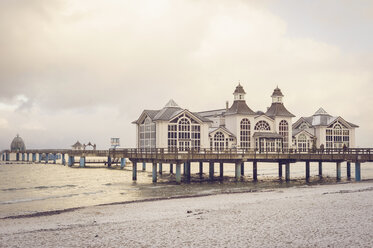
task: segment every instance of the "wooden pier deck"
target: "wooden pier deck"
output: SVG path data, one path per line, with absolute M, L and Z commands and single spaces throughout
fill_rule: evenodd
M 322 176 L 322 162 L 332 162 L 336 163 L 336 176 L 338 181 L 341 177 L 341 162 L 347 162 L 347 177 L 351 177 L 351 163 L 355 163 L 355 180 L 361 181 L 360 163 L 373 162 L 373 148 L 326 149 L 317 149 L 305 151 L 287 150 L 268 151 L 260 152 L 253 150 L 229 149 L 220 151 L 207 149 L 182 151 L 176 150 L 169 150 L 161 148 L 145 149 L 131 148 L 127 149 L 89 150 L 50 149 L 32 149 L 24 151 L 11 151 L 7 150 L 0 152 L 2 160 L 9 161 L 10 155 L 16 153 L 16 161 L 26 161 L 41 162 L 43 157 L 45 163 L 53 162 L 48 160 L 49 154 L 54 155 L 53 163 L 56 163 L 56 155 L 61 155 L 62 164 L 66 164 L 66 155 L 68 155 L 68 165 L 71 166 L 77 163 L 84 168 L 86 163 L 90 163 L 96 161 L 106 164 L 110 167 L 113 163 L 120 163 L 122 169 L 125 165 L 127 159 L 132 162 L 133 180 L 137 180 L 137 163 L 152 163 L 153 167 L 153 182 L 157 182 L 157 167 L 162 167 L 162 164 L 170 164 L 170 173 L 173 173 L 173 165 L 176 165 L 176 182 L 181 183 L 181 164 L 184 164 L 184 175 L 186 175 L 186 181 L 190 180 L 190 166 L 191 162 L 198 162 L 200 166 L 200 174 L 202 174 L 203 168 L 203 163 L 209 163 L 209 178 L 214 179 L 215 162 L 220 164 L 220 177 L 223 177 L 224 163 L 231 163 L 235 164 L 235 178 L 240 179 L 243 173 L 244 162 L 252 162 L 253 166 L 253 179 L 257 181 L 257 163 L 278 163 L 279 169 L 279 177 L 282 177 L 283 165 L 285 166 L 285 179 L 290 181 L 290 163 L 305 162 L 306 180 L 310 178 L 310 162 L 319 162 L 319 175 Z M 107 160 L 85 160 L 89 157 L 103 157 Z M 79 162 L 74 160 L 79 156 Z M 36 156 L 39 155 L 38 161 Z

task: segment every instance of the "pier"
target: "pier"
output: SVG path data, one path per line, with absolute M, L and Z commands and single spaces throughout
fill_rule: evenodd
M 15 154 L 15 161 L 24 161 L 41 163 L 43 159 L 45 164 L 52 163 L 56 163 L 56 158 L 61 156 L 61 164 L 71 166 L 78 164 L 80 168 L 85 166 L 90 163 L 101 163 L 109 167 L 113 164 L 118 164 L 122 170 L 126 165 L 126 159 L 132 162 L 132 178 L 135 182 L 137 179 L 138 164 L 142 164 L 142 170 L 145 170 L 146 163 L 152 163 L 152 182 L 157 182 L 158 175 L 162 174 L 164 165 L 169 164 L 170 175 L 174 173 L 173 168 L 175 164 L 175 179 L 177 183 L 186 182 L 190 182 L 191 176 L 191 163 L 199 163 L 199 175 L 202 179 L 204 164 L 208 164 L 208 178 L 215 181 L 215 166 L 219 164 L 219 177 L 221 180 L 224 176 L 224 165 L 228 163 L 235 165 L 235 179 L 240 180 L 244 174 L 244 163 L 252 163 L 252 168 L 253 180 L 257 181 L 257 174 L 258 162 L 263 163 L 278 163 L 278 177 L 290 182 L 291 176 L 291 164 L 299 162 L 304 162 L 305 166 L 305 179 L 307 182 L 310 178 L 310 163 L 318 163 L 318 176 L 322 177 L 323 162 L 334 163 L 336 167 L 336 179 L 341 181 L 341 163 L 347 163 L 347 178 L 351 179 L 351 163 L 355 164 L 355 181 L 361 181 L 361 164 L 367 162 L 373 162 L 373 148 L 326 149 L 316 149 L 305 152 L 301 152 L 294 150 L 263 151 L 234 149 L 218 150 L 204 149 L 183 151 L 174 149 L 171 151 L 162 148 L 146 149 L 141 149 L 131 148 L 129 149 L 88 150 L 52 149 L 33 149 L 22 151 L 11 151 L 7 150 L 0 152 L 0 158 L 4 161 L 10 161 L 10 154 Z M 184 176 L 181 175 L 182 167 Z

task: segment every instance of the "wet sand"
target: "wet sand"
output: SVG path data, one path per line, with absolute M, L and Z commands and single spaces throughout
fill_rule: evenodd
M 209 247 L 213 246 L 226 247 L 373 247 L 373 181 L 366 181 L 359 183 L 342 183 L 333 185 L 305 186 L 278 189 L 247 193 L 226 194 L 178 199 L 161 200 L 88 207 L 32 216 L 22 216 L 0 220 L 0 247 Z

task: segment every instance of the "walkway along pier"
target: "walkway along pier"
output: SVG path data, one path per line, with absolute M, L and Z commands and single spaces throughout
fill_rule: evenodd
M 136 182 L 137 176 L 138 164 L 142 164 L 142 170 L 145 170 L 145 163 L 152 163 L 152 178 L 153 182 L 157 182 L 158 169 L 160 174 L 162 174 L 164 164 L 170 164 L 170 174 L 174 173 L 173 168 L 175 164 L 175 176 L 177 184 L 182 182 L 181 169 L 183 165 L 184 181 L 189 182 L 191 177 L 191 163 L 195 162 L 199 163 L 199 174 L 202 178 L 204 162 L 209 164 L 209 179 L 214 181 L 215 165 L 219 163 L 220 179 L 224 177 L 224 164 L 231 163 L 235 165 L 235 177 L 238 181 L 244 174 L 244 162 L 252 162 L 253 180 L 257 181 L 257 170 L 258 162 L 265 163 L 278 163 L 278 177 L 283 178 L 283 170 L 285 167 L 285 180 L 290 181 L 292 163 L 301 162 L 305 162 L 305 179 L 308 181 L 310 177 L 310 163 L 314 162 L 318 163 L 319 176 L 322 177 L 323 162 L 331 162 L 336 164 L 336 176 L 337 180 L 341 180 L 341 162 L 347 162 L 347 178 L 351 178 L 351 163 L 355 163 L 355 181 L 361 181 L 361 163 L 368 162 L 373 162 L 373 148 L 326 149 L 322 149 L 309 150 L 307 152 L 287 151 L 281 150 L 260 152 L 253 150 L 227 149 L 221 151 L 208 149 L 181 151 L 173 149 L 169 150 L 160 148 L 142 149 L 128 149 L 90 150 L 50 149 L 35 149 L 13 152 L 6 150 L 0 152 L 0 158 L 4 161 L 10 161 L 10 154 L 16 154 L 16 161 L 23 161 L 42 162 L 43 157 L 45 163 L 56 163 L 56 159 L 57 155 L 61 155 L 62 164 L 70 166 L 77 164 L 81 167 L 85 167 L 88 157 L 100 157 L 105 159 L 96 160 L 91 162 L 105 163 L 109 167 L 114 163 L 120 164 L 121 168 L 125 167 L 127 158 L 132 162 L 132 179 Z M 49 161 L 50 153 L 53 160 Z M 74 160 L 79 156 L 79 161 Z

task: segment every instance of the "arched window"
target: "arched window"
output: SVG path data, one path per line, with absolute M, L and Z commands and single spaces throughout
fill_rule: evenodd
M 287 121 L 286 120 L 282 120 L 279 124 L 279 133 L 282 137 L 283 135 L 283 147 L 285 150 L 288 149 L 289 135 L 289 126 Z
M 190 149 L 190 148 L 198 150 L 200 149 L 201 139 L 201 125 L 195 120 L 190 116 L 186 114 L 183 114 L 171 120 L 168 126 L 168 149 L 172 151 L 177 149 L 177 148 L 181 151 L 185 151 Z
M 298 141 L 297 142 L 298 146 L 298 150 L 301 152 L 305 152 L 307 151 L 309 147 L 308 148 L 308 143 L 306 135 L 302 134 L 301 133 L 298 137 Z
M 242 119 L 240 123 L 240 146 L 245 149 L 250 148 L 250 122 L 249 120 L 245 118 L 246 119 Z
M 341 148 L 345 145 L 347 147 L 349 147 L 349 139 L 350 141 L 349 134 L 349 130 L 340 123 L 338 122 L 337 122 L 333 125 L 326 129 L 326 147 L 329 148 Z
M 254 129 L 258 131 L 269 131 L 270 129 L 270 125 L 265 121 L 262 120 L 260 121 L 256 124 Z
M 155 123 L 147 116 L 139 126 L 139 148 L 155 148 L 156 146 L 156 132 L 155 127 L 156 129 Z
M 221 151 L 224 150 L 225 137 L 223 133 L 221 132 L 217 132 L 216 134 L 215 132 L 214 139 L 214 146 L 215 150 Z

